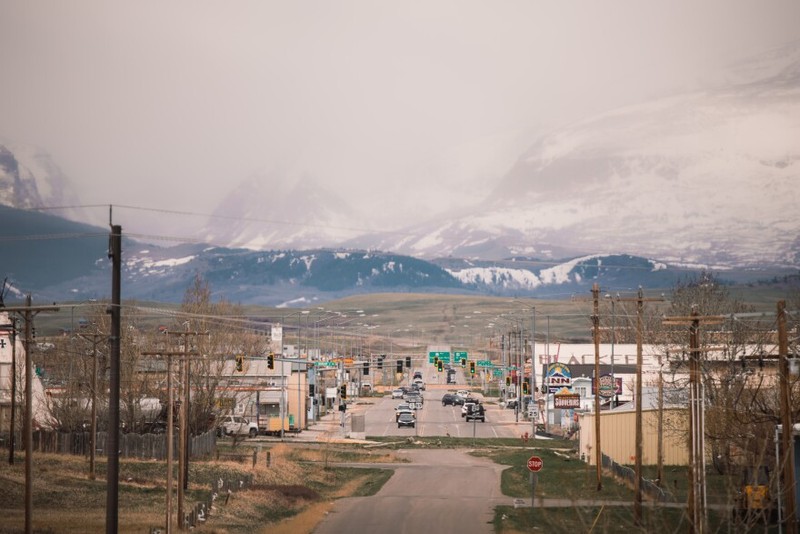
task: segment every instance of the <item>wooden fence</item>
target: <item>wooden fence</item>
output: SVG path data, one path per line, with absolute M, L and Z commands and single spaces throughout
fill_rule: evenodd
M 90 451 L 90 432 L 80 432 L 38 431 L 33 433 L 33 439 L 32 444 L 34 452 L 45 452 L 88 456 Z M 120 435 L 119 445 L 120 449 L 120 457 L 143 459 L 166 460 L 167 443 L 165 434 L 140 434 L 130 433 Z M 200 435 L 189 437 L 189 449 L 190 457 L 195 459 L 212 458 L 216 456 L 217 435 L 213 430 Z M 98 432 L 96 442 L 96 456 L 106 456 L 107 432 Z M 17 451 L 24 451 L 24 442 L 18 433 L 15 440 L 15 447 Z M 173 436 L 174 459 L 178 459 L 178 436 Z M 3 444 L 7 449 L 8 441 L 6 434 Z

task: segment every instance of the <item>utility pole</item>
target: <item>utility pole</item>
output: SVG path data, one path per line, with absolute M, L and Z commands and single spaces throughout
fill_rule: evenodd
M 601 449 L 600 394 L 599 380 L 600 374 L 599 324 L 599 285 L 595 282 L 592 287 L 593 303 L 593 337 L 595 353 L 595 369 L 594 373 L 595 395 L 595 445 L 596 463 L 597 491 L 602 491 L 602 453 Z
M 177 351 L 165 350 L 157 351 L 145 351 L 140 354 L 143 356 L 167 356 L 167 433 L 165 437 L 167 444 L 167 489 L 166 502 L 167 528 L 167 534 L 172 533 L 172 484 L 174 477 L 172 473 L 172 469 L 175 453 L 173 449 L 173 438 L 175 431 L 175 394 L 173 393 L 172 378 L 172 356 L 185 357 L 185 352 L 181 350 Z M 178 515 L 178 528 L 183 529 L 183 522 L 180 518 L 183 503 L 179 501 L 180 505 Z M 183 495 L 180 489 L 180 478 L 178 484 L 178 496 L 182 499 Z M 182 454 L 177 457 L 182 459 Z
M 687 510 L 690 523 L 689 533 L 694 534 L 703 534 L 707 529 L 707 512 L 705 472 L 704 408 L 704 401 L 700 363 L 700 324 L 721 324 L 725 318 L 721 316 L 701 316 L 694 306 L 691 315 L 687 317 L 668 317 L 663 320 L 664 325 L 689 324 L 689 402 L 690 406 L 689 415 L 689 467 L 688 471 L 689 481 Z
M 106 508 L 106 534 L 116 534 L 118 530 L 119 476 L 119 440 L 120 416 L 119 412 L 120 392 L 121 319 L 121 274 L 122 254 L 121 239 L 122 231 L 120 225 L 112 225 L 109 240 L 109 248 L 108 255 L 112 262 L 112 280 L 111 303 L 108 312 L 111 317 L 110 333 L 109 396 L 109 428 L 107 442 L 107 485 Z
M 106 336 L 98 333 L 88 334 L 89 335 L 78 334 L 79 337 L 86 339 L 92 343 L 92 354 L 93 362 L 92 366 L 91 387 L 92 391 L 91 406 L 90 449 L 89 472 L 89 480 L 96 480 L 96 464 L 95 460 L 96 448 L 97 422 L 97 369 L 98 365 L 97 356 L 97 346 L 101 339 Z M 86 338 L 91 337 L 91 340 Z
M 643 379 L 642 375 L 643 361 L 643 307 L 645 301 L 654 301 L 659 302 L 665 300 L 661 298 L 644 298 L 643 288 L 639 287 L 636 299 L 621 299 L 617 296 L 617 300 L 628 301 L 635 300 L 637 307 L 637 321 L 636 325 L 637 347 L 636 380 L 635 407 L 635 467 L 634 496 L 634 521 L 637 526 L 642 526 L 642 488 L 641 484 L 642 478 L 643 435 L 642 412 L 643 390 Z M 661 447 L 660 434 L 659 436 L 659 452 Z M 614 301 L 612 299 L 612 311 Z
M 783 471 L 783 477 L 786 488 L 784 495 L 785 524 L 787 534 L 797 534 L 797 519 L 795 506 L 796 488 L 794 457 L 794 428 L 791 418 L 791 408 L 789 388 L 788 339 L 785 306 L 785 300 L 780 300 L 777 304 L 777 321 L 780 365 L 780 391 L 782 434 L 782 454 L 781 463 Z
M 532 322 L 531 345 L 532 349 L 531 354 L 531 382 L 529 391 L 530 391 L 531 398 L 529 412 L 531 416 L 532 425 L 531 438 L 534 442 L 536 438 L 536 421 L 538 414 L 538 405 L 536 401 L 536 364 L 535 335 L 536 331 L 535 314 L 535 305 L 532 310 Z
M 11 322 L 9 325 L 3 325 L 10 327 L 10 339 L 12 355 L 11 368 L 11 395 L 10 404 L 11 408 L 10 419 L 9 448 L 9 453 L 8 464 L 14 465 L 15 443 L 16 419 L 16 386 L 17 382 L 16 371 L 16 318 L 9 318 Z
M 32 364 L 33 336 L 33 317 L 41 311 L 58 311 L 59 307 L 37 306 L 32 306 L 30 293 L 26 299 L 26 305 L 21 307 L 4 307 L 3 311 L 20 313 L 25 323 L 24 341 L 25 357 L 24 369 L 25 377 L 25 405 L 24 410 L 23 433 L 25 448 L 25 532 L 28 534 L 32 532 L 32 486 L 33 482 L 32 469 L 32 443 L 33 439 L 32 424 L 32 378 L 33 368 Z M 15 372 L 12 368 L 12 380 L 16 382 Z M 13 428 L 12 430 L 12 445 L 13 443 Z M 14 405 L 12 401 L 12 415 Z M 11 355 L 15 357 L 14 351 Z M 10 463 L 14 463 L 12 458 Z
M 185 528 L 184 513 L 185 492 L 188 488 L 189 439 L 189 411 L 191 386 L 190 381 L 190 357 L 198 354 L 190 349 L 190 336 L 208 335 L 208 333 L 194 332 L 189 331 L 187 323 L 185 331 L 166 331 L 166 335 L 173 335 L 182 337 L 183 349 L 176 351 L 164 351 L 142 352 L 142 355 L 159 355 L 169 357 L 178 356 L 182 363 L 181 369 L 182 399 L 180 404 L 179 421 L 178 480 L 177 489 L 177 507 L 178 527 L 181 531 Z M 172 438 L 171 433 L 168 438 L 168 445 Z M 168 418 L 172 418 L 171 410 Z M 174 409 L 170 405 L 169 410 Z M 171 369 L 171 359 L 169 365 Z

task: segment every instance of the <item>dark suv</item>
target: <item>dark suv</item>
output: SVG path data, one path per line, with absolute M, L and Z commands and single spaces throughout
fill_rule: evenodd
M 465 417 L 466 421 L 474 420 L 478 420 L 485 423 L 485 411 L 483 406 L 480 402 L 469 407 Z
M 443 395 L 442 400 L 442 405 L 444 406 L 449 405 L 453 405 L 454 406 L 458 404 L 458 399 L 456 395 L 449 393 L 447 393 Z

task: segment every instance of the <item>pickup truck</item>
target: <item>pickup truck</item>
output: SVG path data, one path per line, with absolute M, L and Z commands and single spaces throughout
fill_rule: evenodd
M 230 436 L 241 436 L 245 435 L 251 437 L 255 437 L 258 433 L 258 425 L 254 422 L 250 422 L 246 417 L 235 415 L 229 415 L 222 419 L 220 426 L 221 432 L 222 434 Z

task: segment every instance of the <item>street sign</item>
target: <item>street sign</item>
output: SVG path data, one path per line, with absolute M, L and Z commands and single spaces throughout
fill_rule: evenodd
M 429 363 L 433 363 L 435 358 L 445 363 L 450 363 L 450 351 L 429 351 Z
M 475 363 L 480 367 L 490 367 L 493 365 L 491 361 L 489 360 L 479 360 Z
M 527 466 L 530 471 L 536 473 L 541 470 L 543 466 L 543 462 L 541 458 L 537 456 L 531 456 L 527 462 Z
M 460 361 L 463 357 L 463 359 L 468 359 L 468 353 L 465 351 L 456 351 L 452 354 L 454 354 L 454 358 L 456 361 Z

